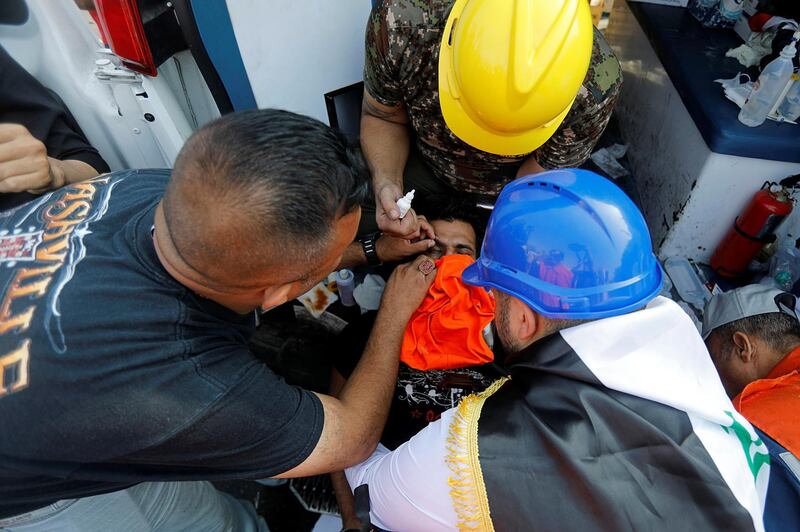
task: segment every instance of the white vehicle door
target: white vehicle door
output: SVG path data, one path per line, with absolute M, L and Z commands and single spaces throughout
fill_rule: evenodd
M 358 132 L 364 52 L 364 29 L 371 6 L 370 0 L 338 0 L 334 2 L 315 0 L 64 0 L 3 0 L 0 4 L 0 43 L 31 74 L 61 97 L 89 139 L 114 170 L 126 168 L 171 167 L 181 146 L 193 130 L 223 113 L 257 107 L 275 107 L 310 115 L 355 136 Z
M 60 96 L 81 127 L 91 144 L 97 149 L 113 170 L 128 168 L 170 167 L 185 140 L 197 127 L 219 115 L 219 109 L 189 49 L 178 51 L 159 61 L 153 76 L 134 71 L 106 46 L 110 36 L 122 30 L 126 21 L 118 19 L 107 24 L 102 18 L 92 18 L 89 11 L 79 9 L 78 5 L 127 4 L 123 1 L 85 0 L 4 0 L 0 5 L 0 44 L 27 70 L 43 84 Z M 144 21 L 174 18 L 174 13 L 144 13 L 148 18 L 137 13 Z M 127 0 L 128 7 L 136 8 L 137 0 Z M 160 46 L 156 41 L 151 47 Z M 167 38 L 169 32 L 161 32 Z

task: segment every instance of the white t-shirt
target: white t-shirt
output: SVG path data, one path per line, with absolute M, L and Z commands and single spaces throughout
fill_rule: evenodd
M 345 471 L 350 486 L 355 488 L 364 484 L 369 484 L 372 524 L 382 529 L 396 531 L 421 531 L 432 532 L 457 530 L 457 517 L 451 499 L 449 481 L 452 474 L 446 461 L 449 451 L 448 437 L 451 424 L 456 413 L 456 408 L 444 412 L 439 420 L 430 424 L 411 439 L 392 452 L 380 445 L 373 455 L 364 462 Z

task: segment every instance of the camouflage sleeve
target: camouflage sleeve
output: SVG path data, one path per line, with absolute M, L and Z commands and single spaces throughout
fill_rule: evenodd
M 577 167 L 584 163 L 589 157 L 608 124 L 620 91 L 622 76 L 620 64 L 610 47 L 600 32 L 595 29 L 593 51 L 590 66 L 583 84 L 574 103 L 565 120 L 553 136 L 535 152 L 540 165 L 547 169 Z
M 396 34 L 400 28 L 390 26 L 388 19 L 390 2 L 383 1 L 377 4 L 372 10 L 368 19 L 365 40 L 365 55 L 364 78 L 365 87 L 371 96 L 381 104 L 394 107 L 400 104 L 404 100 L 400 81 L 399 70 L 401 55 L 398 51 L 400 36 Z

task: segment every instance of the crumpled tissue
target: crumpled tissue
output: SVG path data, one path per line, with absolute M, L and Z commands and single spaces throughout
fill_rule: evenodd
M 726 57 L 737 59 L 742 66 L 749 67 L 759 64 L 762 58 L 766 56 L 770 51 L 758 50 L 746 44 L 743 44 L 738 47 L 730 49 L 726 53 Z
M 591 155 L 592 161 L 606 173 L 610 178 L 617 179 L 629 175 L 629 171 L 617 161 L 627 154 L 628 145 L 614 144 L 615 145 L 600 149 Z
M 378 310 L 383 293 L 386 284 L 383 278 L 378 275 L 372 274 L 367 274 L 364 279 L 363 282 L 357 285 L 354 290 L 353 295 L 356 302 L 359 306 L 362 314 L 372 310 Z

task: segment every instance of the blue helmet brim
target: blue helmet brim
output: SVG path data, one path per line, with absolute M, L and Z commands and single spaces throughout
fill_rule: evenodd
M 599 319 L 623 315 L 640 309 L 645 306 L 653 299 L 658 296 L 662 289 L 664 272 L 659 263 L 655 260 L 655 274 L 658 280 L 654 287 L 647 293 L 641 295 L 639 299 L 626 305 L 616 306 L 604 309 L 585 312 L 564 312 L 546 308 L 534 301 L 524 293 L 507 286 L 482 277 L 481 272 L 480 259 L 465 269 L 462 275 L 462 281 L 467 284 L 488 289 L 493 288 L 519 299 L 540 315 L 553 319 Z

